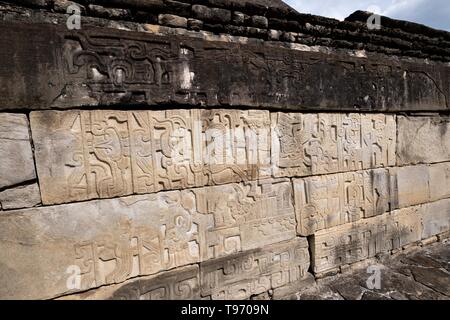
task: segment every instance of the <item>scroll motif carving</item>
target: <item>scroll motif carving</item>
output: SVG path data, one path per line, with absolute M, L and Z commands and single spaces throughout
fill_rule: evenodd
M 294 180 L 295 203 L 297 218 L 299 222 L 298 229 L 299 234 L 306 236 L 314 234 L 318 230 L 325 229 L 381 214 L 389 211 L 391 202 L 389 172 L 385 169 L 371 170 L 320 176 Z
M 312 245 L 312 251 L 314 272 L 318 273 L 325 272 L 338 267 L 371 258 L 380 253 L 388 252 L 414 242 L 421 240 L 421 220 L 420 215 L 417 211 L 419 207 L 412 207 L 395 211 L 391 214 L 378 216 L 353 223 L 335 227 L 330 229 L 320 231 L 314 234 Z
M 252 295 L 259 294 L 269 290 L 277 288 L 302 279 L 307 276 L 309 265 L 309 259 L 308 244 L 306 238 L 298 238 L 291 241 L 269 246 L 262 250 L 250 251 L 224 259 L 213 260 L 206 262 L 200 264 L 201 290 L 202 296 L 209 296 L 213 299 L 227 300 L 234 299 L 239 300 L 248 298 Z
M 264 111 L 212 110 L 120 111 L 98 111 L 42 112 L 33 113 L 32 125 L 36 142 L 36 153 L 38 173 L 42 182 L 43 203 L 49 204 L 154 192 L 254 180 L 270 176 L 270 130 L 269 113 Z M 47 132 L 55 132 L 50 137 Z
M 323 114 L 273 113 L 272 118 L 273 135 L 272 144 L 272 157 L 275 168 L 274 173 L 275 177 L 292 176 L 301 176 L 360 170 L 395 165 L 395 116 L 378 114 Z

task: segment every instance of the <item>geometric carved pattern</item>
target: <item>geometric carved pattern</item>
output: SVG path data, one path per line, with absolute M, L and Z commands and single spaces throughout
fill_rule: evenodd
M 237 255 L 221 259 L 212 260 L 201 263 L 200 267 L 201 289 L 202 296 L 211 296 L 212 299 L 223 300 L 237 300 L 246 299 L 253 295 L 262 293 L 272 289 L 284 286 L 307 277 L 310 263 L 308 248 L 308 241 L 304 238 L 297 238 L 288 242 L 284 242 L 269 246 L 259 250 L 248 251 Z
M 127 111 L 99 111 L 38 112 L 32 113 L 32 121 L 33 136 L 36 142 L 36 157 L 44 204 L 51 204 L 145 193 L 246 181 L 267 177 L 270 168 L 269 113 L 264 111 L 210 110 Z
M 25 292 L 31 298 L 40 296 L 51 297 L 73 292 L 66 287 L 67 267 L 78 266 L 81 278 L 79 292 L 105 285 L 117 284 L 138 276 L 145 276 L 214 258 L 224 257 L 247 250 L 295 238 L 295 215 L 292 200 L 292 184 L 283 180 L 266 179 L 261 182 L 252 182 L 179 191 L 162 192 L 155 194 L 108 199 L 15 211 L 14 215 L 5 215 L 0 218 L 0 261 L 7 261 L 15 266 L 16 273 L 8 275 L 15 284 L 14 288 L 0 288 L 0 296 L 24 296 Z M 15 276 L 28 279 L 24 283 L 38 283 L 35 291 L 19 284 Z M 45 286 L 45 293 L 37 289 Z M 15 261 L 16 256 L 20 261 Z
M 375 169 L 373 170 L 343 173 L 305 178 L 294 180 L 295 204 L 298 223 L 298 233 L 303 236 L 312 235 L 317 231 L 375 216 L 389 211 L 390 197 L 389 174 L 387 169 Z
M 202 261 L 256 248 L 294 238 L 296 227 L 295 216 L 292 201 L 292 184 L 287 180 L 275 180 L 268 179 L 246 184 L 233 184 L 193 190 L 196 196 L 198 213 L 213 215 L 213 224 L 206 232 L 206 245 L 203 249 Z
M 272 155 L 275 177 L 284 177 L 303 176 L 332 173 L 370 169 L 395 165 L 395 153 L 396 133 L 395 116 L 391 115 L 375 114 L 329 114 L 271 113 L 272 125 L 274 129 L 272 144 Z
M 199 274 L 199 269 L 198 265 L 192 265 L 175 269 L 152 276 L 141 277 L 134 280 L 127 281 L 121 284 L 102 287 L 97 289 L 62 297 L 60 300 L 195 300 L 200 299 Z
M 321 230 L 314 234 L 311 246 L 313 261 L 313 269 L 315 273 L 320 273 L 329 271 L 344 265 L 353 263 L 374 257 L 379 253 L 384 253 L 421 240 L 421 218 L 418 211 L 421 207 L 409 207 L 411 208 L 402 209 L 386 214 L 366 219 L 325 230 Z

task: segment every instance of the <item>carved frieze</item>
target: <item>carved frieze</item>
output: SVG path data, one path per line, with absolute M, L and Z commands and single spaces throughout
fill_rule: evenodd
M 298 224 L 298 233 L 303 236 L 313 235 L 318 230 L 326 229 L 378 215 L 382 214 L 389 211 L 391 198 L 389 172 L 385 169 L 370 170 L 335 174 L 304 178 L 294 180 L 295 205 Z
M 291 113 L 272 113 L 272 157 L 274 176 L 279 177 L 303 176 L 370 169 L 395 165 L 395 154 L 396 132 L 395 116 L 380 114 L 335 114 L 323 113 L 313 114 Z
M 292 185 L 284 180 L 274 181 L 269 179 L 264 181 L 179 191 L 161 192 L 157 194 L 126 197 L 13 211 L 0 216 L 0 281 L 6 285 L 0 288 L 0 297 L 50 298 L 56 296 L 123 282 L 133 277 L 150 275 L 214 258 L 225 257 L 247 250 L 295 238 L 295 216 L 292 201 Z M 34 289 L 29 289 L 29 283 L 35 283 Z
M 313 268 L 315 273 L 321 273 L 329 271 L 344 265 L 353 263 L 374 257 L 379 253 L 385 253 L 417 241 L 421 240 L 422 229 L 421 220 L 421 207 L 411 207 L 398 210 L 391 213 L 370 218 L 324 230 L 319 231 L 315 233 L 311 244 Z
M 36 159 L 44 204 L 50 204 L 155 192 L 166 190 L 182 189 L 244 181 L 250 181 L 270 176 L 270 136 L 269 113 L 265 111 L 203 110 L 188 110 L 144 111 L 73 111 L 61 112 L 55 111 L 33 112 L 31 116 L 31 125 L 36 148 Z
M 225 300 L 238 300 L 250 298 L 250 296 L 258 294 L 280 287 L 284 286 L 307 277 L 310 263 L 309 258 L 308 243 L 306 238 L 297 238 L 288 242 L 279 243 L 256 250 L 247 251 L 237 255 L 221 259 L 212 260 L 207 262 L 201 263 L 200 270 L 201 292 L 202 296 L 211 296 L 212 299 Z
M 182 267 L 153 276 L 140 277 L 134 280 L 130 280 L 121 284 L 102 287 L 98 289 L 92 290 L 85 292 L 62 297 L 61 300 L 193 300 L 200 299 L 199 272 L 198 264 L 193 266 Z

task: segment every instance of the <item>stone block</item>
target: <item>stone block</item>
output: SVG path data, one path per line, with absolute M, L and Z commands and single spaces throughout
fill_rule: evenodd
M 424 205 L 424 210 L 422 210 L 422 223 L 423 227 L 422 234 L 422 239 L 426 239 L 450 231 L 450 199 L 446 199 Z
M 16 187 L 11 189 L 7 189 L 1 192 L 0 193 L 0 203 L 1 207 L 5 210 L 25 208 L 33 207 L 41 203 L 39 187 L 36 183 L 29 185 Z
M 69 293 L 83 291 L 105 285 L 120 283 L 130 278 L 152 274 L 200 261 L 200 239 L 198 227 L 204 224 L 200 220 L 208 218 L 201 215 L 191 215 L 188 208 L 190 199 L 188 195 L 182 196 L 178 191 L 154 196 L 140 196 L 128 198 L 97 201 L 16 211 L 0 216 L 0 291 L 0 298 L 5 299 L 43 299 Z M 75 287 L 70 286 L 73 276 L 80 276 L 79 284 Z
M 289 50 L 282 46 L 268 46 L 257 40 L 221 42 L 217 37 L 180 37 L 167 29 L 142 25 L 148 30 L 159 30 L 162 34 L 156 35 L 149 32 L 132 32 L 117 29 L 124 27 L 123 23 L 112 23 L 118 28 L 100 28 L 92 26 L 98 23 L 83 20 L 83 28 L 75 34 L 62 23 L 48 24 L 0 21 L 0 46 L 5 67 L 0 72 L 0 110 L 21 108 L 31 110 L 58 108 L 67 109 L 101 106 L 152 106 L 181 105 L 187 107 L 226 107 L 234 106 L 285 110 L 353 112 L 415 111 L 419 110 L 448 111 L 447 99 L 449 88 L 437 84 L 449 82 L 448 66 L 444 64 L 427 64 L 417 61 L 387 59 L 385 55 L 368 52 L 363 56 L 352 55 L 333 49 L 323 53 L 312 50 Z M 157 23 L 154 1 L 141 1 L 136 11 L 140 20 Z M 280 37 L 307 43 L 312 42 L 309 36 L 293 33 Z M 247 34 L 267 39 L 267 29 L 250 28 L 244 30 Z M 203 27 L 220 33 L 229 28 L 214 20 Z M 206 16 L 212 16 L 212 11 L 205 6 Z M 185 83 L 187 74 L 192 81 Z M 341 41 L 347 48 L 349 41 Z M 143 6 L 150 9 L 143 13 Z M 21 64 L 25 68 L 13 68 Z M 324 39 L 325 45 L 331 41 Z
M 308 277 L 308 271 L 310 263 L 309 259 L 308 244 L 306 238 L 297 238 L 290 241 L 264 247 L 257 250 L 248 251 L 229 257 L 204 262 L 200 264 L 200 270 L 201 292 L 202 296 L 210 296 L 214 300 L 243 300 L 270 290 L 282 287 Z
M 430 201 L 435 201 L 447 198 L 450 198 L 450 163 L 444 163 L 440 164 L 434 164 L 429 167 L 429 173 L 430 179 L 429 183 L 430 191 Z
M 200 5 L 193 5 L 192 8 L 192 10 L 194 17 L 200 20 L 207 20 L 207 21 L 211 20 L 212 16 L 212 12 L 211 9 L 206 6 Z
M 314 234 L 311 243 L 312 261 L 314 273 L 323 273 L 341 266 L 365 260 L 374 257 L 378 254 L 387 252 L 421 240 L 422 229 L 421 224 L 421 212 L 423 208 L 418 206 L 397 210 L 391 213 L 366 219 L 329 229 L 319 231 Z
M 0 165 L 0 189 L 7 187 L 16 185 L 36 178 L 35 169 L 32 150 L 31 146 L 27 116 L 24 114 L 2 113 L 0 115 L 0 152 L 1 156 Z
M 202 260 L 217 258 L 234 253 L 255 249 L 268 245 L 295 238 L 296 234 L 296 223 L 293 202 L 292 185 L 289 181 L 283 180 L 278 181 L 269 179 L 258 183 L 236 184 L 206 188 L 196 189 L 192 191 L 195 195 L 197 212 L 206 215 L 212 215 L 213 223 L 205 233 L 207 247 L 202 249 Z
M 291 113 L 271 113 L 273 133 L 272 146 L 272 161 L 274 165 L 274 175 L 278 177 L 287 176 L 303 176 L 369 169 L 395 165 L 396 123 L 394 115 L 372 114 L 333 114 L 325 113 L 313 114 Z
M 265 111 L 213 110 L 198 110 L 141 111 L 55 111 L 33 112 L 31 116 L 31 127 L 36 150 L 36 162 L 43 203 L 52 204 L 146 193 L 211 185 L 220 185 L 234 182 L 249 181 L 270 177 L 270 126 L 269 113 Z
M 200 299 L 199 274 L 199 268 L 196 264 L 192 266 L 182 267 L 171 271 L 163 272 L 157 275 L 153 276 L 142 277 L 135 280 L 131 280 L 118 285 L 113 285 L 100 288 L 77 294 L 62 297 L 58 300 L 196 300 Z
M 226 257 L 244 250 L 264 246 L 295 237 L 295 217 L 292 202 L 291 183 L 266 180 L 258 184 L 237 184 L 200 189 L 166 192 L 150 195 L 144 195 L 4 212 L 0 216 L 0 298 L 23 299 L 48 298 L 87 290 L 106 285 L 117 284 L 138 276 L 145 276 L 213 258 Z M 74 271 L 78 270 L 80 285 L 74 289 L 67 284 Z
M 79 9 L 81 14 L 85 14 L 86 12 L 86 8 L 78 3 L 73 1 L 65 0 L 54 0 L 53 3 L 53 7 L 55 12 L 67 13 L 68 8 L 71 6 L 77 6 Z
M 298 233 L 303 236 L 312 235 L 317 231 L 356 221 L 385 213 L 389 211 L 391 199 L 388 170 L 384 169 L 371 170 L 311 177 L 294 180 L 295 208 L 298 225 Z
M 266 29 L 268 28 L 268 20 L 266 17 L 260 16 L 252 16 L 251 18 L 252 24 L 254 27 Z
M 397 164 L 401 165 L 425 163 L 432 163 L 450 161 L 450 121 L 449 117 L 443 116 L 431 116 L 409 117 L 398 116 L 398 136 L 397 159 Z
M 178 16 L 169 14 L 160 14 L 158 20 L 161 25 L 169 26 L 172 27 L 187 28 L 188 23 L 188 19 L 183 17 Z
M 394 190 L 397 196 L 397 206 L 394 208 L 403 208 L 420 204 L 427 203 L 430 198 L 430 188 L 429 184 L 430 178 L 429 171 L 429 167 L 425 165 L 419 165 L 417 166 L 412 166 L 396 168 L 390 168 L 389 170 L 391 177 L 391 190 Z

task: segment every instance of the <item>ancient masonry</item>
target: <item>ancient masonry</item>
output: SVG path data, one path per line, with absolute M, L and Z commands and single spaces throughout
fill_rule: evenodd
M 0 1 L 0 299 L 242 299 L 277 298 L 313 284 L 315 279 L 335 273 L 357 262 L 446 238 L 450 231 L 450 33 L 383 17 L 380 31 L 366 28 L 367 13 L 357 12 L 343 22 L 299 13 L 280 1 L 190 0 L 76 0 L 81 12 L 81 29 L 69 30 L 67 8 L 75 2 L 60 0 Z

